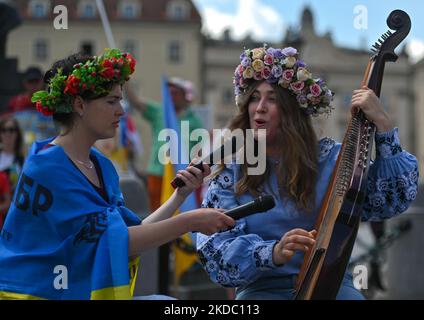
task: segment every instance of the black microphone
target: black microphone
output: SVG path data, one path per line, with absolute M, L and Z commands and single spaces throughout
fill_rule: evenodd
M 225 214 L 236 220 L 240 219 L 253 214 L 267 211 L 275 207 L 275 203 L 274 198 L 272 195 L 259 196 L 259 197 L 252 201 L 237 207 L 231 209 L 225 212 Z
M 203 158 L 200 162 L 192 166 L 199 169 L 203 172 L 204 171 L 203 166 L 203 162 L 210 166 L 211 166 L 217 163 L 213 160 L 219 158 L 218 163 L 222 161 L 226 157 L 231 154 L 234 154 L 237 150 L 237 140 L 235 136 L 233 136 L 232 139 L 224 143 L 222 146 L 215 150 L 207 156 Z M 171 182 L 171 184 L 174 189 L 185 186 L 185 182 L 179 178 L 174 178 Z M 231 149 L 228 148 L 231 143 Z M 230 153 L 228 153 L 228 150 L 230 150 Z M 227 151 L 227 153 L 227 154 L 224 152 Z

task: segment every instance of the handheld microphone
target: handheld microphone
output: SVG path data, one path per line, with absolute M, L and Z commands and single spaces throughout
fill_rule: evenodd
M 219 159 L 218 163 L 222 161 L 226 157 L 231 154 L 234 154 L 237 150 L 237 141 L 235 136 L 233 136 L 232 139 L 227 141 L 220 147 L 205 157 L 198 163 L 193 166 L 197 168 L 203 172 L 204 171 L 203 167 L 203 163 L 205 163 L 212 167 L 215 164 L 214 159 Z M 185 182 L 179 178 L 174 178 L 171 182 L 171 184 L 174 189 L 185 186 Z M 231 145 L 230 153 L 228 153 L 229 145 Z M 227 154 L 224 152 L 227 151 Z
M 240 219 L 253 214 L 267 211 L 275 207 L 275 203 L 273 195 L 263 195 L 265 196 L 260 196 L 254 200 L 243 205 L 236 207 L 225 212 L 225 214 L 236 220 Z

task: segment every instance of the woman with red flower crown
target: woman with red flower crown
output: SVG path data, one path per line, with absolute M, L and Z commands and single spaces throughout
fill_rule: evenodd
M 202 183 L 204 175 L 211 172 L 205 165 L 205 173 L 191 166 L 177 174 L 187 185 L 177 189 L 167 202 L 141 222 L 137 216 L 125 207 L 119 185 L 119 178 L 111 162 L 92 147 L 97 140 L 110 138 L 114 136 L 124 113 L 121 103 L 123 85 L 135 70 L 136 61 L 132 56 L 117 49 L 112 49 L 97 57 L 74 55 L 55 63 L 45 76 L 48 90 L 35 93 L 32 100 L 37 103 L 37 110 L 52 117 L 63 129 L 59 136 L 33 144 L 31 153 L 24 166 L 13 202 L 8 214 L 0 240 L 0 298 L 15 299 L 131 299 L 137 261 L 136 257 L 143 251 L 170 241 L 187 232 L 196 230 L 206 234 L 211 234 L 234 225 L 235 221 L 217 209 L 199 209 L 172 217 L 175 211 L 188 195 Z M 58 268 L 66 270 L 66 290 L 56 281 Z

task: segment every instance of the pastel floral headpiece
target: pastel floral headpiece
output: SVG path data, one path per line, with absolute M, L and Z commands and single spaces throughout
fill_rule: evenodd
M 79 95 L 82 96 L 99 97 L 107 95 L 110 92 L 112 83 L 124 84 L 128 80 L 135 70 L 136 60 L 131 54 L 122 52 L 118 49 L 105 49 L 104 55 L 96 56 L 84 63 L 80 63 L 75 65 L 70 75 L 63 75 L 62 70 L 58 69 L 57 73 L 49 80 L 47 91 L 39 91 L 33 94 L 31 101 L 35 103 L 37 110 L 47 116 L 57 113 L 72 113 L 72 98 Z
M 292 94 L 296 96 L 299 106 L 309 114 L 315 116 L 325 113 L 330 113 L 333 108 L 331 104 L 334 95 L 321 78 L 314 79 L 311 72 L 306 68 L 306 64 L 297 58 L 298 51 L 295 48 L 289 47 L 282 49 L 268 48 L 264 47 L 245 50 L 240 57 L 241 62 L 235 70 L 233 82 L 235 89 L 236 99 L 254 80 L 259 81 L 264 80 L 271 84 L 277 84 L 284 88 L 288 89 Z

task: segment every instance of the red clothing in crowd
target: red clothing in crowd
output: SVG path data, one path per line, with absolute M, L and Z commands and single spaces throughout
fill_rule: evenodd
M 29 96 L 28 95 L 23 93 L 15 96 L 9 101 L 7 108 L 9 112 L 17 112 L 29 110 L 31 111 L 35 111 L 35 104 L 32 103 Z
M 7 174 L 4 172 L 0 172 L 0 202 L 1 204 L 4 200 L 6 194 L 10 193 L 10 186 Z M 2 229 L 7 212 L 7 209 L 0 211 L 0 230 Z

